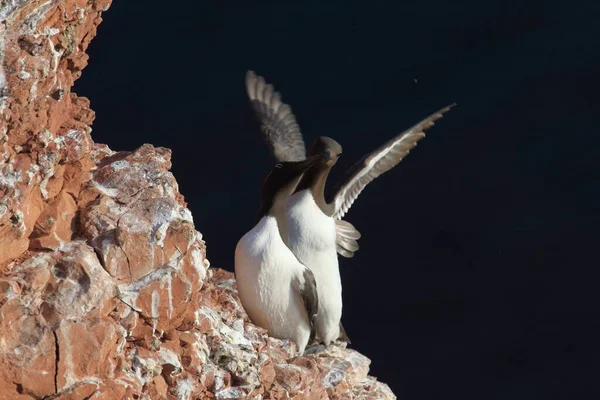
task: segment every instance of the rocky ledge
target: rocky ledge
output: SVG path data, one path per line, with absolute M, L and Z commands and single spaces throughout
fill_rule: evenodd
M 13 0 L 0 2 L 0 319 L 0 399 L 344 399 L 395 399 L 388 387 L 368 375 L 370 360 L 353 350 L 332 346 L 310 356 L 296 357 L 293 343 L 269 337 L 264 330 L 251 324 L 240 303 L 232 273 L 209 267 L 204 243 L 170 171 L 170 150 L 144 145 L 132 152 L 116 152 L 92 141 L 90 125 L 95 117 L 88 100 L 69 91 L 87 63 L 86 49 L 111 1 L 107 0 Z

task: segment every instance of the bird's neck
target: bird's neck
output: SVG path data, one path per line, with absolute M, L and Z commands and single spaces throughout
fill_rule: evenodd
M 327 203 L 325 196 L 325 186 L 331 167 L 318 165 L 306 171 L 296 188 L 295 193 L 304 190 L 310 190 L 315 202 L 324 213 L 329 216 L 333 216 L 333 206 Z
M 277 225 L 283 240 L 287 243 L 287 222 L 285 214 L 286 201 L 288 197 L 292 195 L 300 180 L 300 176 L 298 176 L 279 189 L 276 193 L 263 193 L 263 198 L 259 215 L 258 220 L 266 216 L 274 217 L 277 222 Z

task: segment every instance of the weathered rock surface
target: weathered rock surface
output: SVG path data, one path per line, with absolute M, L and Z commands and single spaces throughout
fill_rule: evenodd
M 85 51 L 110 0 L 13 0 L 0 2 L 0 342 L 0 399 L 244 399 L 395 399 L 388 387 L 368 376 L 369 360 L 355 351 L 333 346 L 309 356 L 296 357 L 293 343 L 268 337 L 264 330 L 251 324 L 240 304 L 232 273 L 209 268 L 204 244 L 170 170 L 170 150 L 144 145 L 133 152 L 115 152 L 92 141 L 90 125 L 95 117 L 88 100 L 69 92 L 88 60 Z

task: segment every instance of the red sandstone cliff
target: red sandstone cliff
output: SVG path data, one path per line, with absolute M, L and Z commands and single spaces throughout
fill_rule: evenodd
M 233 274 L 209 267 L 201 234 L 197 231 L 170 169 L 170 150 L 144 145 L 133 152 L 115 152 L 92 141 L 90 125 L 95 117 L 88 100 L 69 91 L 87 63 L 86 49 L 111 0 L 7 0 L 0 4 L 0 295 L 0 400 L 9 399 L 280 399 L 395 399 L 388 387 L 367 376 L 370 360 L 352 350 L 334 346 L 316 355 L 293 358 L 293 344 L 268 337 L 263 329 L 251 325 L 238 299 Z

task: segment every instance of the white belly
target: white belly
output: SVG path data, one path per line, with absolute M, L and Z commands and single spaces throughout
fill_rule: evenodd
M 304 267 L 284 244 L 279 232 L 274 217 L 265 217 L 238 242 L 235 253 L 235 271 L 238 290 L 242 304 L 252 321 L 257 325 L 267 329 L 271 336 L 282 339 L 289 339 L 295 342 L 299 352 L 303 352 L 310 336 L 310 326 L 307 313 L 300 295 L 294 288 L 292 281 L 303 274 Z
M 288 199 L 286 207 L 286 214 L 288 234 L 288 245 L 296 257 L 314 273 L 319 297 L 319 310 L 316 321 L 317 335 L 326 345 L 338 339 L 340 321 L 342 313 L 342 290 L 336 246 L 336 231 L 334 219 L 324 214 L 315 202 L 310 191 L 305 190 L 295 194 Z

